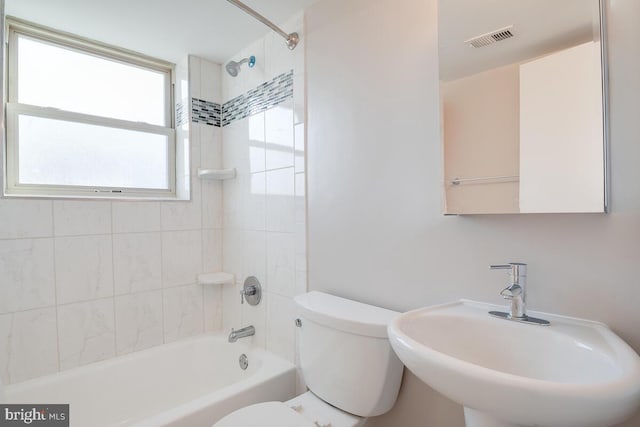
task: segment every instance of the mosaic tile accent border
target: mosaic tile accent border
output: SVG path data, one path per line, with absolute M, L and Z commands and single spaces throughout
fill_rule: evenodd
M 293 97 L 293 70 L 278 76 L 273 79 L 262 84 L 246 93 L 226 102 L 223 106 L 222 126 L 226 126 L 232 122 L 267 110 Z
M 197 123 L 202 123 L 213 126 L 221 127 L 222 113 L 222 106 L 219 104 L 196 98 L 192 98 L 192 122 Z
M 205 124 L 217 127 L 223 127 L 233 122 L 267 110 L 293 97 L 293 70 L 284 73 L 233 99 L 221 105 L 216 103 L 192 97 L 191 104 L 192 122 Z M 178 103 L 176 107 L 176 121 L 178 126 L 186 122 L 187 118 L 182 104 Z
M 180 102 L 176 104 L 176 111 L 175 115 L 176 121 L 176 127 L 180 127 L 188 121 L 188 116 L 185 112 L 184 105 L 182 102 Z

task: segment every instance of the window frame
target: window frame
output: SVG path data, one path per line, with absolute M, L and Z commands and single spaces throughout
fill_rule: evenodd
M 88 198 L 177 200 L 176 179 L 178 172 L 176 130 L 174 111 L 175 65 L 168 62 L 152 58 L 130 51 L 41 26 L 11 17 L 6 17 L 6 62 L 5 71 L 7 75 L 5 111 L 6 116 L 5 139 L 5 177 L 4 196 L 15 196 L 62 198 Z M 25 115 L 65 121 L 161 135 L 167 136 L 168 189 L 66 185 L 30 184 L 19 184 L 19 147 L 18 122 L 20 115 Z M 58 47 L 144 69 L 156 71 L 165 75 L 164 94 L 165 126 L 125 120 L 27 104 L 18 103 L 18 37 L 25 37 Z

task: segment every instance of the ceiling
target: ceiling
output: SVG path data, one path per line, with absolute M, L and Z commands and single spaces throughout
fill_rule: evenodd
M 5 14 L 50 27 L 128 49 L 176 63 L 190 53 L 221 64 L 255 40 L 263 36 L 271 30 L 225 0 L 5 0 Z M 245 0 L 246 4 L 279 26 L 315 0 Z M 295 28 L 282 28 L 287 32 L 299 31 Z
M 501 66 L 516 63 L 598 38 L 598 18 L 599 4 L 598 0 L 439 0 L 439 42 L 440 78 L 444 81 L 453 80 Z M 514 38 L 479 48 L 470 48 L 464 41 L 476 36 L 484 34 L 513 24 Z

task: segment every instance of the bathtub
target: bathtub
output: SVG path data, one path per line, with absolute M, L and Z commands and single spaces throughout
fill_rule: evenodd
M 249 404 L 272 400 L 287 400 L 295 396 L 295 367 L 290 363 L 266 351 L 251 347 L 241 340 L 231 345 L 223 335 L 203 335 L 39 378 L 4 387 L 4 403 L 38 404 L 70 403 L 70 423 L 72 427 L 132 426 L 143 427 L 172 426 L 207 427 L 234 410 Z M 247 354 L 249 364 L 246 370 L 241 369 L 238 360 L 242 353 Z

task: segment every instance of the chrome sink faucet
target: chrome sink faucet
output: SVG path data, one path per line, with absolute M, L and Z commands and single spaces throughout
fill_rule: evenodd
M 527 264 L 521 263 L 511 263 L 504 265 L 491 265 L 489 269 L 504 269 L 509 270 L 509 285 L 499 293 L 505 299 L 510 300 L 511 304 L 510 313 L 494 311 L 488 313 L 494 316 L 521 322 L 543 325 L 549 325 L 548 321 L 527 316 L 526 311 L 526 292 L 527 270 Z
M 238 339 L 246 337 L 255 335 L 255 330 L 254 326 L 247 326 L 249 327 L 242 328 L 238 330 L 234 330 L 233 327 L 230 334 L 229 335 L 228 340 L 231 344 L 232 343 L 236 342 Z
M 505 269 L 509 270 L 509 285 L 500 292 L 500 294 L 503 298 L 511 301 L 511 311 L 510 316 L 513 318 L 522 318 L 526 317 L 526 289 L 527 265 L 522 263 L 510 263 L 506 265 L 491 265 L 489 269 Z

